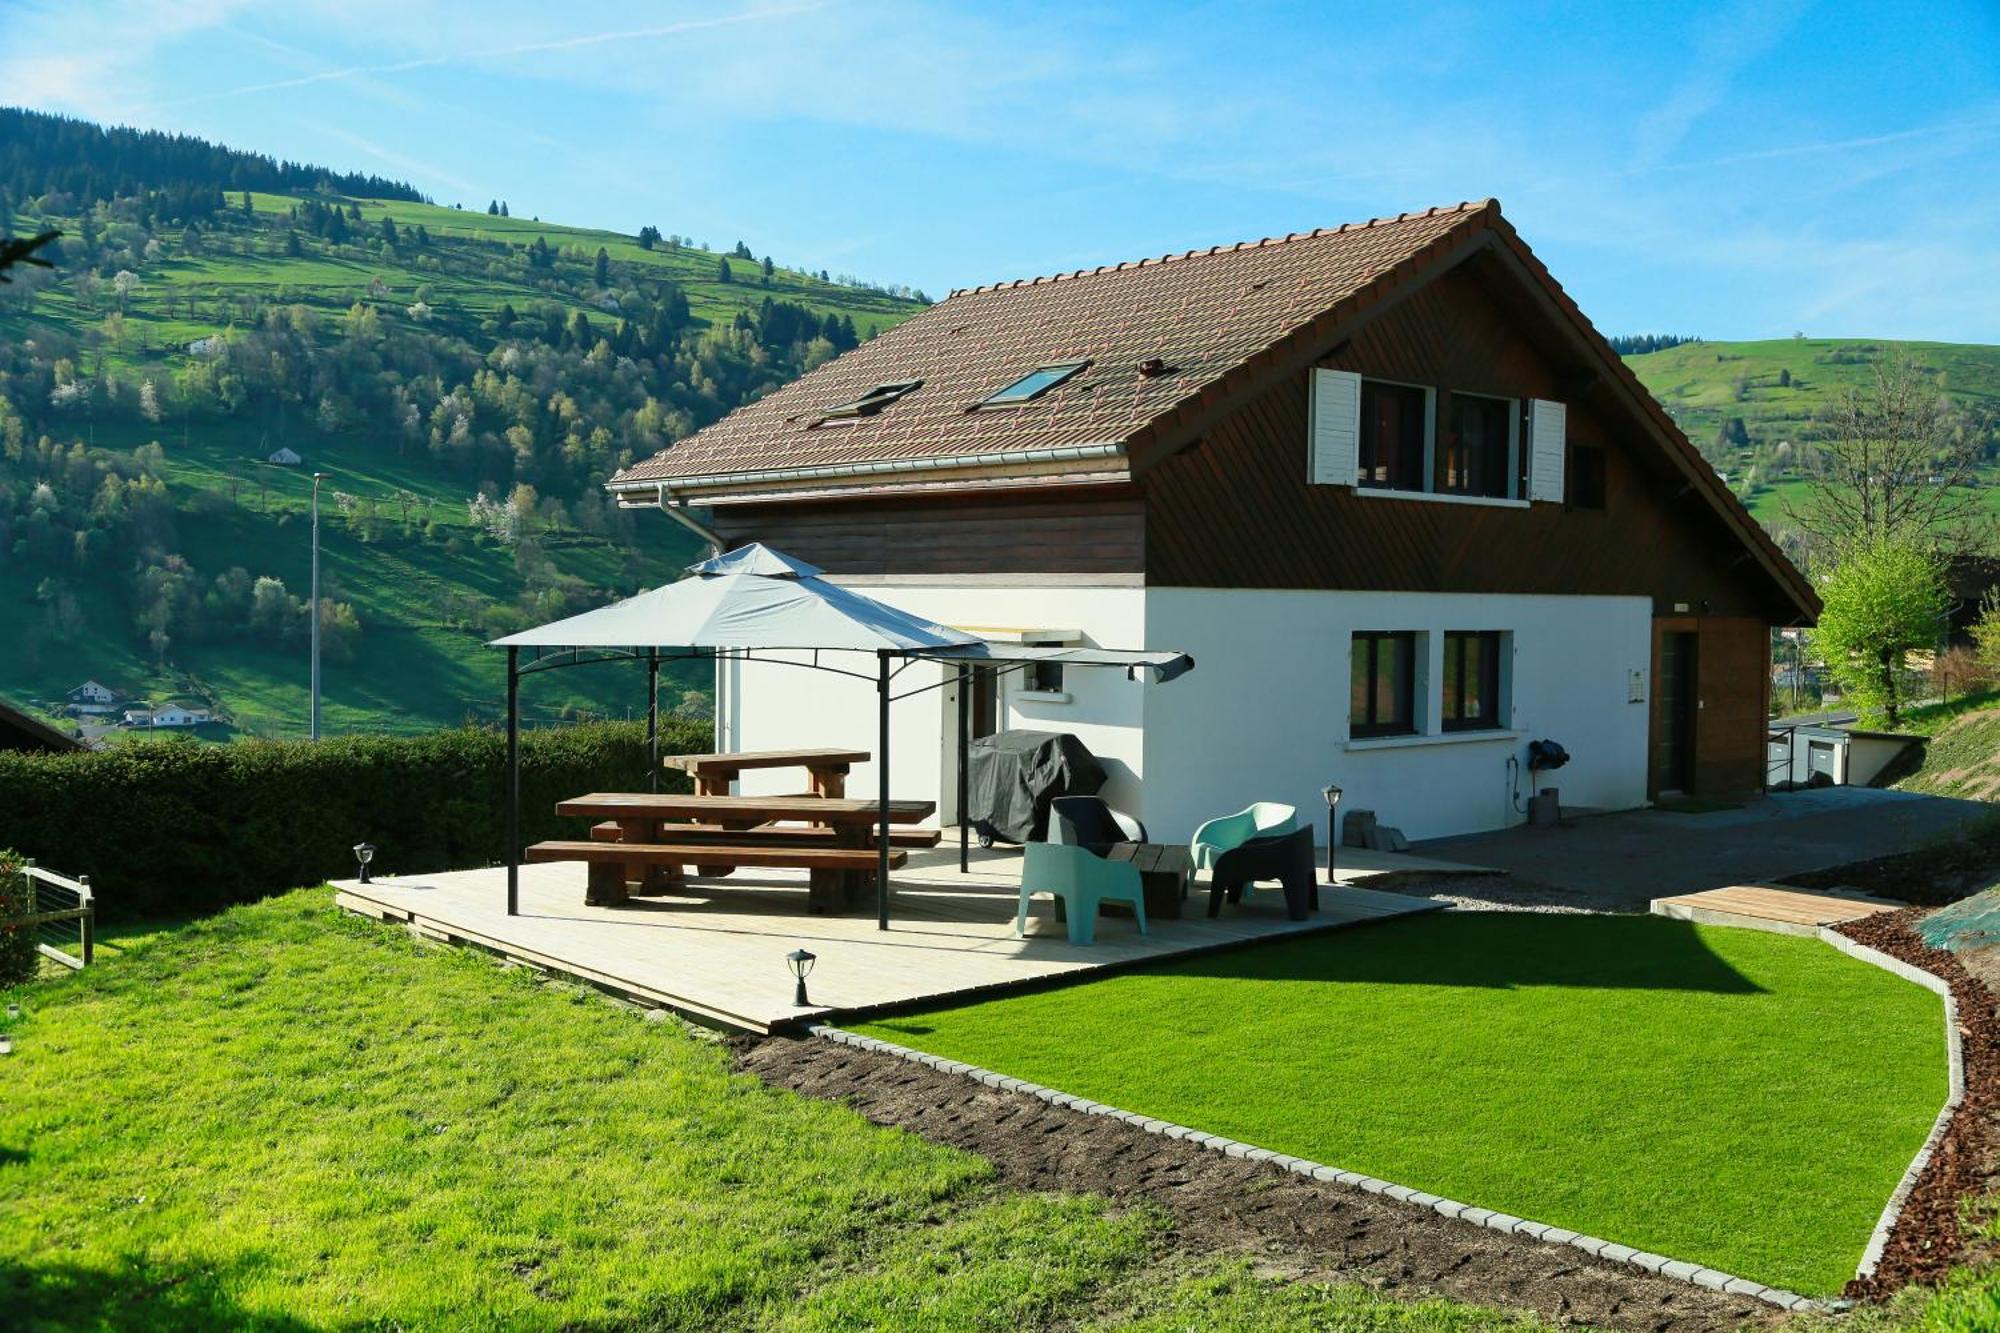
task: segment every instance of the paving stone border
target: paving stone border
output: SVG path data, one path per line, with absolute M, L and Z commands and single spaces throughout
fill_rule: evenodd
M 1818 1300 L 1698 1265 L 1562 1228 L 1476 1206 L 1359 1173 L 1296 1157 L 1086 1099 L 1055 1089 L 826 1024 L 814 1024 L 806 1030 L 815 1037 L 908 1060 L 946 1073 L 963 1076 L 1000 1090 L 1017 1092 L 1082 1113 L 1120 1120 L 1150 1134 L 1181 1140 L 1228 1156 L 1265 1162 L 1291 1173 L 1376 1194 L 1487 1229 L 1549 1243 L 1569 1245 L 1593 1257 L 1711 1289 L 1752 1298 L 1788 1311 L 1829 1311 L 1845 1304 Z
M 1857 1278 L 1865 1279 L 1874 1276 L 1903 1209 L 1966 1095 L 1963 1047 L 1957 1003 L 1949 983 L 1936 975 L 1847 937 L 1831 927 L 1821 927 L 1816 934 L 1821 941 L 1847 955 L 1880 968 L 1939 995 L 1943 999 L 1948 1066 L 1948 1096 L 1923 1143 L 1888 1200 L 1874 1228 L 1857 1271 Z

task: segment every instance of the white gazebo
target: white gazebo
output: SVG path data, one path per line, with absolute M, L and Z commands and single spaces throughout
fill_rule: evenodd
M 877 871 L 878 927 L 888 929 L 890 895 L 890 704 L 940 686 L 932 683 L 896 695 L 893 684 L 900 671 L 917 660 L 956 665 L 959 684 L 974 667 L 1023 671 L 1036 662 L 1059 662 L 1066 666 L 1123 668 L 1132 679 L 1172 680 L 1193 667 L 1193 659 L 1181 653 L 1001 644 L 927 620 L 826 580 L 818 568 L 761 544 L 753 544 L 691 565 L 689 577 L 610 605 L 493 641 L 507 651 L 507 915 L 517 914 L 519 870 L 519 681 L 524 674 L 600 661 L 643 660 L 648 664 L 647 730 L 651 784 L 659 772 L 657 684 L 660 663 L 690 660 L 768 660 L 865 679 L 870 673 L 823 659 L 830 654 L 873 654 L 878 698 L 879 860 Z M 960 870 L 966 870 L 968 850 L 963 817 L 970 732 L 969 689 L 959 689 Z

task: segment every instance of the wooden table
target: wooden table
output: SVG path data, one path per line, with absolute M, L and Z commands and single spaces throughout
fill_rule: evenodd
M 871 755 L 869 751 L 823 748 L 751 752 L 679 755 L 662 758 L 663 767 L 688 773 L 694 780 L 698 795 L 728 795 L 731 786 L 744 770 L 801 767 L 807 771 L 810 794 L 818 797 L 839 799 L 845 797 L 845 780 L 853 764 L 869 762 Z
M 1186 845 L 1125 842 L 1095 849 L 1108 860 L 1130 862 L 1140 870 L 1147 916 L 1177 919 L 1183 915 L 1183 904 L 1194 869 L 1192 854 Z
M 718 828 L 715 846 L 729 847 L 728 831 L 747 835 L 739 841 L 750 844 L 749 831 L 776 821 L 810 822 L 828 828 L 835 848 L 866 849 L 881 812 L 877 802 L 855 799 L 806 796 L 752 796 L 639 793 L 593 793 L 557 803 L 556 814 L 618 823 L 622 841 L 643 845 L 671 840 L 674 824 L 700 824 Z M 916 825 L 936 812 L 935 802 L 920 800 L 892 800 L 887 808 L 891 825 Z M 682 868 L 633 863 L 626 872 L 630 880 L 652 885 L 661 879 L 672 882 L 682 878 Z M 850 884 L 856 891 L 868 877 L 864 871 Z

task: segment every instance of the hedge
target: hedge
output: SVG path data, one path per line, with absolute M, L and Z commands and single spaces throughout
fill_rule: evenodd
M 463 728 L 408 738 L 357 736 L 311 741 L 248 741 L 220 746 L 181 740 L 135 742 L 77 754 L 0 753 L 0 844 L 65 875 L 89 874 L 104 915 L 122 917 L 213 908 L 354 874 L 353 845 L 366 840 L 378 846 L 374 873 L 413 873 L 496 864 L 504 859 L 505 738 L 493 730 Z M 643 790 L 647 767 L 643 724 L 599 723 L 524 733 L 522 740 L 522 842 L 582 834 L 578 822 L 553 815 L 556 800 L 594 790 Z M 711 749 L 712 733 L 706 723 L 662 722 L 662 753 Z M 662 774 L 662 790 L 686 790 L 684 775 Z
M 9 850 L 0 849 L 0 989 L 34 979 L 39 967 L 36 928 L 16 923 L 28 914 L 27 877 L 21 872 L 21 859 Z

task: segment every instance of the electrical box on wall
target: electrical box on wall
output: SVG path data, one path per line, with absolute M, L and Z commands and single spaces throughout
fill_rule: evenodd
M 1645 684 L 1645 671 L 1641 669 L 1633 669 L 1629 672 L 1628 685 L 1628 702 L 1636 704 L 1645 702 L 1646 697 Z

